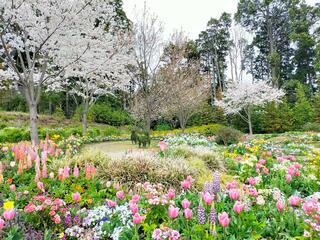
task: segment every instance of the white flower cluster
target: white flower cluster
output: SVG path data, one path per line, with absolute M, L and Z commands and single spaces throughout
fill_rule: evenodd
M 92 229 L 92 238 L 96 240 L 101 239 L 105 237 L 110 237 L 113 239 L 119 239 L 120 235 L 125 228 L 129 228 L 133 225 L 132 220 L 132 214 L 127 203 L 124 205 L 116 206 L 115 208 L 111 208 L 107 206 L 100 206 L 88 211 L 86 216 L 83 221 L 83 225 L 84 227 Z M 121 225 L 114 228 L 112 232 L 108 232 L 104 229 L 104 225 L 109 222 L 113 220 L 115 217 L 119 219 Z
M 182 145 L 199 146 L 197 145 L 206 146 L 210 146 L 215 145 L 215 143 L 210 141 L 208 141 L 208 139 L 204 137 L 196 135 L 183 135 L 181 136 L 173 136 L 165 138 L 165 140 L 164 141 L 168 143 L 170 145 Z

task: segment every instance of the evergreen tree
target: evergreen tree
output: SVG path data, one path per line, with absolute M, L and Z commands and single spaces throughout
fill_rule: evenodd
M 282 86 L 282 81 L 288 79 L 291 65 L 290 62 L 291 52 L 289 35 L 290 31 L 289 22 L 289 15 L 288 11 L 289 5 L 288 1 L 278 0 L 271 0 L 267 1 L 261 0 L 241 0 L 238 4 L 238 10 L 235 17 L 238 23 L 254 34 L 252 45 L 256 50 L 254 54 L 254 78 L 260 80 L 269 80 L 271 79 L 273 86 Z
M 320 123 L 320 91 L 319 89 L 315 95 L 314 95 L 312 99 L 312 103 L 314 114 L 314 121 L 318 123 Z
M 226 81 L 227 58 L 229 53 L 231 41 L 230 39 L 231 15 L 227 13 L 223 13 L 219 19 L 215 19 L 213 18 L 208 22 L 206 30 L 201 32 L 197 41 L 199 49 L 200 56 L 202 68 L 202 71 L 210 75 L 211 77 L 211 88 L 212 102 L 216 96 L 216 93 L 225 89 Z
M 309 122 L 312 122 L 314 117 L 314 112 L 312 107 L 308 100 L 307 100 L 304 89 L 302 84 L 298 84 L 296 91 L 296 98 L 297 100 L 293 109 L 293 117 L 294 125 L 295 129 L 301 129 L 303 125 Z
M 279 105 L 278 103 L 278 105 L 273 102 L 268 104 L 265 109 L 265 111 L 263 117 L 263 128 L 267 133 L 279 132 L 279 133 L 288 131 L 292 130 L 293 124 L 293 119 L 292 121 L 293 114 L 285 98 Z

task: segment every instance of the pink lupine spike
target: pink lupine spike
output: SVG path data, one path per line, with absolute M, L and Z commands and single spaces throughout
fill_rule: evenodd
M 48 174 L 47 173 L 47 151 L 43 151 L 41 154 L 42 170 L 42 178 L 47 178 Z
M 75 166 L 74 169 L 73 173 L 74 177 L 78 178 L 79 176 L 79 170 L 77 166 Z

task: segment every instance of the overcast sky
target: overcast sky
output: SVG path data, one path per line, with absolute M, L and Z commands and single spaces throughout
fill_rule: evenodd
M 236 12 L 238 0 L 124 0 L 124 9 L 131 20 L 134 20 L 134 10 L 136 6 L 138 9 L 142 9 L 145 1 L 147 5 L 160 19 L 164 23 L 166 36 L 170 35 L 173 31 L 183 29 L 187 34 L 188 32 L 190 38 L 195 39 L 197 38 L 199 33 L 206 28 L 207 23 L 211 17 L 219 18 L 222 12 L 234 13 Z M 320 1 L 318 0 L 305 0 L 310 4 L 314 4 Z

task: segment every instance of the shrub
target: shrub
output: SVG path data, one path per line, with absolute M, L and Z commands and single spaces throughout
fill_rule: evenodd
M 132 119 L 128 112 L 125 111 L 121 109 L 114 109 L 110 106 L 106 104 L 98 104 L 96 105 L 95 105 L 90 109 L 89 114 L 94 122 L 108 124 L 108 125 L 117 126 L 126 125 L 131 123 Z
M 186 130 L 187 133 L 198 133 L 207 136 L 211 136 L 215 135 L 218 131 L 220 129 L 224 126 L 220 124 L 211 124 L 209 125 L 205 125 L 199 126 L 188 128 Z
M 241 132 L 235 129 L 228 127 L 224 127 L 217 131 L 216 136 L 216 141 L 218 144 L 222 144 L 227 145 L 233 144 L 238 142 L 242 134 L 241 133 Z
M 169 123 L 162 122 L 162 123 L 157 124 L 155 128 L 156 131 L 163 131 L 170 130 L 172 129 Z
M 28 129 L 24 128 L 18 128 L 8 127 L 1 130 L 0 131 L 0 141 L 1 143 L 8 142 L 17 142 L 21 141 L 30 140 L 30 134 Z
M 318 123 L 305 123 L 307 124 L 303 125 L 302 130 L 305 131 L 309 131 L 320 132 L 320 124 Z

